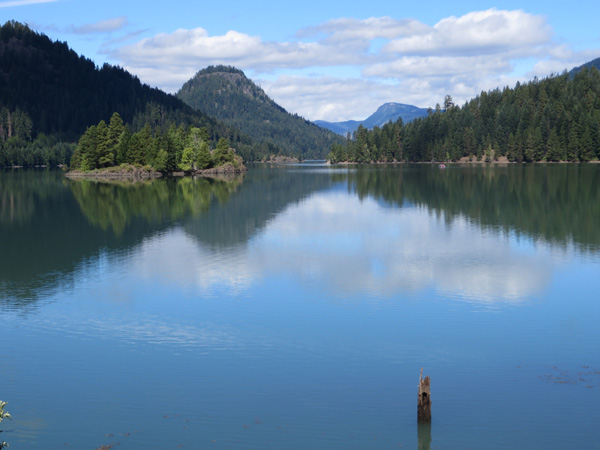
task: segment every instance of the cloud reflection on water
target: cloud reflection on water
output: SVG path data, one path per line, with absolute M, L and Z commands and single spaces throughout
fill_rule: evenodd
M 208 249 L 180 230 L 145 241 L 134 257 L 134 265 L 142 276 L 197 289 L 204 295 L 210 294 L 214 288 L 225 287 L 239 293 L 264 279 L 287 275 L 314 289 L 332 292 L 341 297 L 392 297 L 433 289 L 443 296 L 485 304 L 517 303 L 540 293 L 549 285 L 554 267 L 560 262 L 560 255 L 547 251 L 546 245 L 520 242 L 511 237 L 492 231 L 487 231 L 460 218 L 447 225 L 442 217 L 434 217 L 423 208 L 388 208 L 369 198 L 361 200 L 345 193 L 332 191 L 316 194 L 300 203 L 289 207 L 270 221 L 265 230 L 246 244 L 230 248 Z M 536 245 L 536 252 L 530 251 L 525 245 Z

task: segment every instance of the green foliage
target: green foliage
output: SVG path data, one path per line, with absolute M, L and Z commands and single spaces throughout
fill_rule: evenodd
M 230 148 L 229 140 L 223 137 L 219 139 L 215 149 L 211 154 L 209 136 L 207 128 L 190 127 L 186 130 L 181 127 L 170 126 L 164 133 L 160 127 L 153 128 L 148 124 L 132 135 L 128 126 L 123 125 L 118 114 L 114 114 L 108 127 L 103 120 L 97 125 L 90 126 L 81 137 L 70 162 L 71 169 L 86 171 L 128 164 L 141 166 L 146 165 L 159 172 L 180 171 L 188 172 L 216 167 L 230 162 L 238 168 L 239 163 L 234 150 Z
M 234 155 L 229 146 L 229 141 L 225 138 L 221 138 L 218 142 L 217 146 L 212 155 L 212 159 L 215 165 L 218 166 L 222 165 L 228 162 L 233 162 L 234 158 Z
M 33 122 L 27 112 L 22 111 L 17 107 L 13 112 L 6 107 L 2 107 L 0 110 L 0 142 L 5 142 L 12 137 L 20 138 L 26 140 L 30 140 L 32 137 Z
M 59 141 L 55 136 L 50 137 L 40 133 L 34 140 L 26 140 L 14 136 L 6 140 L 6 142 L 0 142 L 0 167 L 22 166 L 26 167 L 41 166 L 55 166 L 61 164 L 68 164 L 72 156 L 75 149 L 74 144 Z
M 213 164 L 213 160 L 210 152 L 208 142 L 201 142 L 196 154 L 196 162 L 197 168 L 201 170 L 210 168 Z M 218 166 L 220 164 L 214 164 Z
M 193 148 L 191 146 L 184 148 L 182 156 L 181 161 L 178 165 L 179 169 L 185 172 L 188 172 L 195 168 L 196 156 Z
M 172 121 L 219 129 L 219 133 L 228 134 L 224 127 L 200 112 L 194 111 L 178 99 L 160 90 L 141 83 L 138 78 L 128 73 L 124 69 L 106 64 L 99 68 L 90 60 L 79 56 L 64 43 L 51 41 L 46 35 L 36 33 L 25 25 L 12 21 L 4 24 L 0 29 L 0 76 L 7 81 L 0 83 L 0 102 L 12 110 L 17 108 L 28 113 L 37 131 L 49 134 L 59 134 L 63 139 L 72 140 L 81 134 L 89 125 L 109 118 L 113 111 L 119 111 L 124 121 L 131 124 L 136 116 L 143 117 L 142 126 L 152 118 L 156 121 L 164 123 Z
M 299 153 L 305 158 L 323 158 L 334 142 L 341 143 L 341 138 L 333 132 L 321 128 L 297 115 L 290 114 L 268 97 L 262 89 L 247 78 L 242 71 L 232 67 L 222 66 L 212 66 L 198 72 L 192 79 L 185 83 L 176 96 L 193 108 L 203 111 L 228 125 L 235 127 L 253 140 L 254 145 L 240 137 L 238 142 L 228 136 L 245 160 L 256 161 L 267 159 L 269 155 L 280 155 L 295 156 Z
M 74 146 L 61 141 L 55 136 L 49 136 L 40 132 L 33 140 L 32 121 L 27 113 L 18 109 L 13 111 L 5 107 L 0 107 L 0 167 L 9 166 L 26 166 L 67 164 L 71 158 Z
M 160 172 L 166 172 L 168 168 L 168 154 L 165 149 L 160 149 L 158 152 L 156 157 L 154 161 L 154 169 Z
M 30 165 L 38 155 L 29 155 L 29 143 L 43 133 L 57 142 L 76 142 L 89 127 L 103 120 L 108 123 L 105 139 L 97 141 L 93 152 L 86 152 L 88 160 L 77 158 L 78 164 L 105 167 L 143 158 L 156 158 L 159 148 L 147 149 L 142 138 L 136 154 L 129 156 L 123 153 L 124 148 L 118 140 L 123 134 L 123 127 L 128 124 L 133 134 L 142 130 L 147 124 L 165 134 L 171 125 L 206 128 L 210 141 L 216 141 L 221 137 L 227 137 L 237 146 L 244 138 L 248 146 L 250 141 L 238 131 L 223 124 L 192 108 L 174 96 L 141 83 L 139 79 L 121 68 L 105 64 L 100 69 L 90 60 L 78 55 L 64 43 L 51 41 L 46 35 L 36 33 L 26 25 L 10 20 L 0 27 L 0 123 L 0 156 L 11 138 L 20 139 L 9 144 L 13 147 L 21 146 L 18 152 L 11 152 L 11 164 Z M 0 157 L 0 165 L 6 165 L 7 155 Z M 169 168 L 173 170 L 173 161 L 169 161 Z
M 517 83 L 514 89 L 504 88 L 482 93 L 461 107 L 455 106 L 448 95 L 444 102 L 445 113 L 440 107 L 424 118 L 417 119 L 405 125 L 399 122 L 370 130 L 358 129 L 347 142 L 344 151 L 332 145 L 330 157 L 331 162 L 414 161 L 432 161 L 457 160 L 463 157 L 491 161 L 506 156 L 509 161 L 518 162 L 556 161 L 567 160 L 575 162 L 596 160 L 600 157 L 600 72 L 595 68 L 589 69 L 583 68 L 571 78 L 566 73 L 523 84 Z
M 600 243 L 597 221 L 592 219 L 596 213 L 600 213 L 600 193 L 597 167 L 579 167 L 568 164 L 558 164 L 548 167 L 534 167 L 522 165 L 511 165 L 503 167 L 486 167 L 477 166 L 447 171 L 441 177 L 438 170 L 408 170 L 382 169 L 377 171 L 360 167 L 347 173 L 348 188 L 356 191 L 359 198 L 371 197 L 395 205 L 416 205 L 425 209 L 435 216 L 443 215 L 447 225 L 467 219 L 497 233 L 516 233 L 543 239 L 560 248 L 574 244 L 582 249 L 599 249 Z
M 132 183 L 124 181 L 98 183 L 90 180 L 79 180 L 71 182 L 69 186 L 85 217 L 93 224 L 105 230 L 112 230 L 115 235 L 121 235 L 129 223 L 137 217 L 146 219 L 148 223 L 161 222 L 166 216 L 176 220 L 189 215 L 198 217 L 209 210 L 214 198 L 223 203 L 228 200 L 232 193 L 236 192 L 244 179 L 240 176 L 229 181 L 187 177 L 175 179 L 164 179 Z
M 206 169 L 212 166 L 212 162 L 208 141 L 208 134 L 206 128 L 200 128 L 192 127 L 183 139 L 186 143 L 182 153 L 180 162 L 178 162 L 178 169 L 187 172 L 197 169 Z
M 284 110 L 276 104 L 238 69 L 221 66 L 204 69 L 182 87 L 176 97 L 145 85 L 123 69 L 106 64 L 99 68 L 90 60 L 78 55 L 64 43 L 56 42 L 15 21 L 8 21 L 0 29 L 0 166 L 21 165 L 64 164 L 70 161 L 75 167 L 89 169 L 126 163 L 149 164 L 176 171 L 187 145 L 182 136 L 189 127 L 207 130 L 202 140 L 209 146 L 224 137 L 249 161 L 264 160 L 270 155 L 284 154 L 305 159 L 322 157 L 329 151 L 334 161 L 434 161 L 507 156 L 510 161 L 592 161 L 600 157 L 600 77 L 596 61 L 569 73 L 482 93 L 461 107 L 456 106 L 449 94 L 428 116 L 405 125 L 401 121 L 371 130 L 357 130 L 342 150 L 333 144 L 343 145 L 340 137 Z M 213 164 L 215 154 L 209 162 L 205 149 L 194 149 L 193 161 L 199 167 Z M 217 161 L 228 157 L 224 153 L 216 152 Z M 67 143 L 78 141 L 77 150 Z M 224 122 L 210 118 L 206 112 Z

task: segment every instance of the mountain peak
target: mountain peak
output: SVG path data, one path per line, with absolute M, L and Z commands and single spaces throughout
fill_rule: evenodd
M 216 66 L 209 66 L 201 70 L 195 75 L 198 76 L 210 74 L 217 73 L 229 73 L 242 75 L 246 79 L 245 75 L 243 71 L 232 66 L 218 65 Z
M 389 102 L 382 105 L 371 115 L 367 119 L 360 121 L 352 120 L 341 122 L 316 121 L 315 123 L 322 127 L 326 128 L 343 135 L 349 132 L 352 133 L 361 125 L 369 129 L 379 126 L 380 127 L 391 121 L 394 122 L 398 120 L 398 118 L 402 118 L 403 122 L 409 122 L 417 118 L 427 116 L 427 109 L 405 104 L 393 102 Z
M 273 154 L 282 153 L 290 155 L 301 155 L 306 158 L 319 158 L 324 156 L 338 137 L 329 131 L 321 129 L 297 115 L 292 115 L 268 97 L 262 88 L 246 77 L 243 71 L 230 66 L 211 66 L 201 70 L 191 79 L 184 84 L 176 96 L 193 108 L 204 111 L 210 115 L 238 128 L 249 136 L 267 152 Z
M 176 95 L 185 102 L 189 104 L 195 102 L 195 98 L 199 95 L 198 90 L 204 90 L 203 97 L 210 91 L 216 98 L 215 106 L 223 105 L 223 101 L 230 101 L 232 96 L 242 95 L 252 100 L 267 104 L 274 105 L 279 108 L 267 95 L 262 88 L 258 86 L 246 77 L 245 73 L 241 70 L 231 66 L 218 65 L 216 66 L 209 66 L 201 70 L 191 79 L 187 81 Z M 204 107 L 210 107 L 202 102 Z M 217 112 L 211 111 L 217 116 Z

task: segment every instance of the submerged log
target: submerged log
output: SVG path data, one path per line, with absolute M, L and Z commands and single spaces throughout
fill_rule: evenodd
M 430 377 L 426 376 L 423 380 L 422 374 L 423 370 L 421 367 L 421 372 L 420 376 L 418 396 L 418 423 L 431 423 L 431 408 L 430 385 Z

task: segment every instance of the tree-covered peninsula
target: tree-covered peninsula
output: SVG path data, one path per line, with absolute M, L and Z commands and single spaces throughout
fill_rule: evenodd
M 462 158 L 481 161 L 492 161 L 503 157 L 512 162 L 567 161 L 582 163 L 600 158 L 600 73 L 594 66 L 590 69 L 584 67 L 575 73 L 550 76 L 542 80 L 535 79 L 531 82 L 482 93 L 461 107 L 455 106 L 450 96 L 446 98 L 444 108 L 438 106 L 425 117 L 406 124 L 399 120 L 371 130 L 361 127 L 341 145 L 334 144 L 329 155 L 330 162 L 401 162 L 456 161 Z
M 118 112 L 113 114 L 108 124 L 102 120 L 96 125 L 90 126 L 81 137 L 70 161 L 70 170 L 84 173 L 100 169 L 105 169 L 117 166 L 122 168 L 123 176 L 131 172 L 131 166 L 136 167 L 147 166 L 149 170 L 161 173 L 170 172 L 196 173 L 210 169 L 226 172 L 239 172 L 245 170 L 243 161 L 230 146 L 229 140 L 224 137 L 220 138 L 215 148 L 211 149 L 211 142 L 208 131 L 205 127 L 178 127 L 173 124 L 164 132 L 160 127 L 152 128 L 148 123 L 139 131 L 132 133 L 129 126 L 125 124 Z

